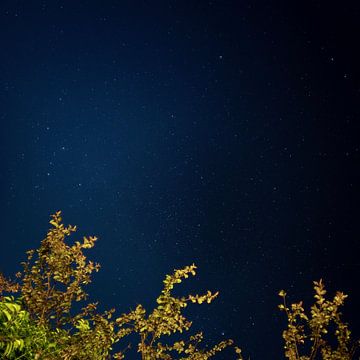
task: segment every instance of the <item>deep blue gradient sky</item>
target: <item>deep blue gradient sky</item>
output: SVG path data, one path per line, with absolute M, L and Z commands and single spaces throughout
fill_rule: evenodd
M 193 262 L 198 265 L 198 276 L 179 287 L 178 293 L 200 293 L 208 289 L 221 291 L 215 303 L 189 309 L 189 317 L 194 320 L 194 329 L 202 329 L 209 344 L 229 337 L 234 339 L 252 359 L 281 359 L 282 345 L 281 333 L 287 324 L 277 308 L 279 289 L 285 288 L 294 302 L 304 298 L 310 306 L 313 280 L 323 278 L 331 291 L 338 289 L 350 294 L 345 313 L 356 334 L 360 334 L 358 278 L 360 274 L 358 231 L 359 213 L 359 53 L 358 48 L 360 7 L 349 2 L 333 7 L 327 1 L 301 2 L 285 5 L 275 1 L 24 1 L 2 0 L 0 7 L 0 56 L 1 184 L 1 215 L 0 270 L 9 276 L 18 270 L 26 250 L 37 247 L 46 234 L 50 214 L 62 209 L 65 223 L 78 224 L 78 235 L 98 235 L 99 241 L 88 257 L 103 264 L 89 289 L 92 299 L 98 299 L 105 308 L 116 307 L 121 313 L 140 303 L 151 308 L 161 289 L 164 275 Z M 225 352 L 219 359 L 231 359 L 233 354 Z M 138 359 L 133 351 L 128 359 Z

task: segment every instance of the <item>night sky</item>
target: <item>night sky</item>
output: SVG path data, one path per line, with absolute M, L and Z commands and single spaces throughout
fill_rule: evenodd
M 97 235 L 100 241 L 86 255 L 103 265 L 87 289 L 91 300 L 99 300 L 104 309 L 116 306 L 119 315 L 140 303 L 151 310 L 162 288 L 162 279 L 174 269 L 195 263 L 198 267 L 197 276 L 180 285 L 174 293 L 183 294 L 220 290 L 220 295 L 211 305 L 192 305 L 185 313 L 194 323 L 192 332 L 204 330 L 205 343 L 212 344 L 231 337 L 251 359 L 279 359 L 283 357 L 281 332 L 286 326 L 285 316 L 277 309 L 279 289 L 287 290 L 290 301 L 305 300 L 305 307 L 312 304 L 312 281 L 323 278 L 330 292 L 341 290 L 349 294 L 344 314 L 355 334 L 360 336 L 359 289 L 359 193 L 360 5 L 350 2 L 311 1 L 307 2 L 240 1 L 60 1 L 2 0 L 0 6 L 0 27 L 1 213 L 0 270 L 9 276 L 18 271 L 28 249 L 37 248 L 49 229 L 49 215 L 62 209 L 64 222 L 79 226 L 75 239 L 88 235 Z M 225 350 L 217 359 L 233 359 L 235 354 Z M 127 359 L 139 359 L 133 349 Z

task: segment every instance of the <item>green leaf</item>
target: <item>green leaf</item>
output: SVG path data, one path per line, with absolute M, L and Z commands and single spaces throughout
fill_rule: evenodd
M 9 312 L 7 310 L 3 309 L 2 308 L 2 313 L 5 314 L 6 317 L 9 322 L 11 320 L 11 316 Z

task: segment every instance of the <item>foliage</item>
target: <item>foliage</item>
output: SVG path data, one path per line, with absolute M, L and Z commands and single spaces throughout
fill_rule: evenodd
M 100 267 L 99 264 L 95 264 L 91 261 L 87 262 L 82 250 L 92 248 L 96 240 L 96 237 L 84 237 L 82 243 L 76 241 L 74 245 L 68 246 L 64 241 L 67 236 L 76 231 L 76 227 L 70 225 L 66 228 L 61 222 L 61 215 L 58 211 L 52 218 L 50 222 L 54 227 L 48 231 L 46 238 L 41 243 L 40 247 L 36 252 L 38 257 L 32 262 L 35 252 L 33 249 L 27 252 L 28 257 L 26 262 L 22 263 L 24 269 L 23 274 L 17 275 L 22 279 L 21 294 L 26 307 L 39 324 L 47 324 L 54 321 L 58 327 L 73 321 L 70 315 L 70 310 L 74 301 L 80 301 L 86 299 L 87 295 L 81 286 L 91 282 L 90 274 L 94 271 L 98 271 Z
M 0 358 L 6 360 L 20 359 L 27 360 L 95 360 L 124 359 L 130 344 L 123 351 L 113 352 L 113 345 L 132 333 L 138 336 L 137 350 L 143 360 L 207 360 L 229 346 L 233 348 L 238 360 L 243 360 L 241 351 L 231 339 L 222 341 L 211 348 L 199 348 L 204 336 L 201 331 L 185 339 L 170 344 L 159 341 L 163 338 L 178 332 L 182 333 L 189 330 L 192 324 L 181 312 L 190 303 L 201 304 L 210 303 L 218 296 L 218 292 L 177 297 L 172 296 L 173 287 L 192 275 L 196 275 L 196 266 L 193 264 L 166 276 L 163 289 L 156 301 L 156 306 L 150 313 L 140 304 L 134 309 L 115 318 L 115 308 L 101 313 L 97 313 L 97 303 L 88 303 L 76 314 L 72 314 L 74 302 L 86 301 L 88 295 L 82 287 L 91 282 L 91 273 L 99 270 L 100 265 L 87 260 L 82 250 L 93 248 L 97 237 L 84 237 L 82 242 L 77 241 L 71 246 L 65 243 L 66 238 L 76 231 L 76 227 L 70 225 L 66 227 L 62 224 L 61 213 L 57 212 L 50 218 L 52 227 L 38 249 L 27 251 L 27 261 L 23 262 L 23 271 L 16 274 L 17 282 L 12 282 L 0 274 Z M 288 327 L 282 334 L 285 341 L 285 357 L 291 360 L 335 360 L 349 360 L 353 358 L 360 342 L 351 343 L 349 326 L 342 322 L 339 310 L 347 296 L 338 291 L 332 301 L 325 299 L 326 290 L 322 281 L 314 282 L 315 304 L 311 307 L 310 315 L 306 315 L 302 302 L 286 305 L 286 292 L 281 290 L 279 294 L 283 299 L 283 303 L 278 307 L 287 315 Z M 333 326 L 337 346 L 332 346 L 332 341 L 327 336 Z M 2 295 L 4 293 L 19 293 L 18 297 Z M 306 349 L 307 344 L 309 349 L 309 355 L 301 355 Z
M 279 296 L 283 298 L 283 303 L 279 305 L 280 310 L 285 312 L 288 320 L 288 327 L 283 333 L 283 338 L 285 341 L 285 357 L 291 360 L 314 360 L 320 358 L 324 360 L 349 360 L 353 358 L 360 343 L 360 341 L 351 343 L 350 335 L 351 333 L 347 324 L 343 323 L 339 309 L 343 305 L 347 295 L 341 292 L 337 292 L 332 301 L 325 299 L 326 290 L 321 279 L 318 281 L 314 281 L 315 299 L 315 304 L 311 306 L 310 315 L 306 315 L 302 302 L 292 304 L 289 308 L 286 303 L 286 294 L 284 290 L 279 291 Z M 336 342 L 336 347 L 331 346 L 332 339 L 327 336 L 330 332 L 331 326 L 335 328 L 334 335 Z M 300 355 L 300 349 L 306 347 L 307 344 L 310 350 L 308 355 Z
M 233 344 L 232 340 L 223 341 L 216 345 L 210 350 L 201 350 L 196 347 L 203 340 L 203 335 L 201 332 L 189 338 L 187 342 L 182 341 L 176 342 L 172 345 L 165 345 L 157 340 L 163 335 L 170 335 L 178 331 L 182 333 L 185 330 L 189 330 L 192 323 L 181 314 L 181 310 L 186 307 L 188 302 L 201 304 L 204 302 L 210 303 L 219 293 L 212 294 L 209 290 L 205 295 L 190 295 L 187 297 L 176 298 L 171 295 L 171 291 L 176 283 L 182 283 L 182 278 L 188 278 L 189 274 L 194 275 L 196 267 L 194 264 L 183 269 L 175 270 L 174 275 L 167 275 L 164 281 L 164 288 L 157 300 L 158 305 L 148 317 L 146 317 L 146 310 L 139 304 L 135 310 L 116 319 L 116 323 L 127 333 L 135 332 L 139 334 L 140 338 L 140 342 L 138 345 L 138 352 L 142 353 L 142 358 L 147 360 L 158 359 L 163 359 L 170 360 L 174 358 L 168 353 L 174 351 L 182 355 L 181 359 L 205 360 L 211 357 L 228 346 Z M 238 359 L 242 359 L 241 350 L 235 346 L 235 351 L 238 355 Z
M 2 297 L 0 304 L 0 353 L 3 359 L 39 359 L 41 353 L 44 358 L 56 358 L 56 354 L 58 353 L 57 344 L 66 334 L 58 329 L 56 332 L 51 332 L 45 327 L 38 324 L 31 320 L 28 312 L 23 309 L 20 298 L 16 299 L 12 296 Z
M 27 251 L 27 261 L 22 263 L 23 271 L 17 274 L 18 284 L 7 280 L 0 273 L 0 355 L 2 359 L 89 360 L 124 359 L 130 344 L 121 352 L 113 353 L 111 346 L 133 332 L 139 336 L 138 350 L 143 360 L 165 359 L 194 360 L 207 360 L 232 344 L 238 359 L 242 360 L 241 350 L 230 339 L 223 341 L 209 349 L 202 349 L 198 347 L 204 337 L 201 332 L 189 337 L 187 341 L 182 340 L 169 345 L 159 341 L 161 337 L 188 330 L 193 324 L 180 313 L 189 303 L 210 303 L 219 294 L 208 291 L 205 295 L 190 295 L 178 298 L 172 296 L 171 292 L 174 286 L 190 275 L 195 275 L 196 265 L 192 265 L 176 271 L 171 275 L 167 275 L 164 281 L 164 288 L 157 300 L 157 307 L 148 315 L 142 305 L 138 305 L 136 309 L 113 319 L 114 309 L 97 314 L 97 303 L 87 303 L 77 315 L 70 314 L 74 303 L 86 300 L 88 295 L 82 287 L 91 282 L 91 273 L 99 270 L 100 265 L 86 259 L 83 250 L 93 248 L 97 237 L 84 237 L 82 242 L 77 241 L 71 246 L 66 244 L 65 239 L 76 231 L 76 227 L 70 225 L 66 227 L 62 224 L 61 211 L 51 216 L 51 227 L 38 250 Z M 21 293 L 16 299 L 12 296 L 3 296 L 2 292 Z

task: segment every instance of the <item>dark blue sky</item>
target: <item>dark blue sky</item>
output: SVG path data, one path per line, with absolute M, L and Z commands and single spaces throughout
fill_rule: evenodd
M 65 222 L 78 225 L 80 235 L 96 235 L 101 239 L 89 256 L 103 265 L 88 291 L 107 308 L 114 306 L 122 313 L 140 302 L 150 308 L 160 291 L 165 274 L 194 262 L 198 267 L 198 275 L 178 289 L 179 293 L 219 290 L 221 295 L 214 303 L 189 310 L 195 329 L 203 329 L 209 344 L 232 337 L 252 359 L 273 359 L 282 357 L 281 333 L 287 323 L 277 309 L 279 289 L 285 288 L 294 302 L 304 298 L 310 306 L 313 280 L 324 279 L 330 290 L 342 290 L 350 294 L 345 314 L 359 336 L 360 320 L 355 304 L 360 302 L 360 293 L 356 280 L 360 273 L 358 232 L 359 102 L 359 6 L 344 2 L 337 8 L 324 1 L 284 4 L 274 1 L 9 1 L 0 4 L 0 104 L 2 169 L 0 173 L 1 189 L 1 215 L 0 270 L 9 275 L 17 271 L 27 249 L 37 247 L 47 232 L 49 215 L 61 209 Z M 217 358 L 229 359 L 232 355 L 225 353 Z M 134 352 L 128 359 L 137 359 Z

